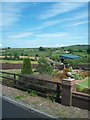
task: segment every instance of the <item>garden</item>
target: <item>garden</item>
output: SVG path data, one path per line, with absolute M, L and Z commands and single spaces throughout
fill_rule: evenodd
M 75 79 L 77 82 L 76 87 L 77 91 L 86 93 L 90 94 L 90 77 L 87 75 L 89 75 L 88 71 L 81 70 L 77 69 L 74 69 L 70 66 L 67 67 L 62 70 L 53 69 L 53 67 L 48 60 L 44 58 L 40 58 L 37 63 L 37 65 L 38 65 L 36 69 L 33 70 L 32 66 L 31 61 L 29 58 L 25 58 L 23 61 L 23 65 L 21 70 L 8 70 L 8 72 L 21 74 L 25 75 L 29 75 L 43 80 L 46 79 L 49 81 L 52 80 L 54 82 L 59 82 L 61 83 L 63 79 L 68 78 L 68 77 L 67 73 L 71 73 L 71 78 Z

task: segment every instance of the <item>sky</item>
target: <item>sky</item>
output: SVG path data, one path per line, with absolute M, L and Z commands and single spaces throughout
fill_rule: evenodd
M 4 47 L 19 48 L 34 48 L 42 46 L 43 47 L 59 47 L 72 45 L 76 45 L 80 44 L 80 45 L 84 44 L 88 44 L 88 3 L 82 2 L 72 2 L 74 3 L 68 2 L 69 3 L 63 2 L 4 2 L 4 3 L 0 3 L 1 4 L 2 4 L 2 10 L 0 7 L 0 17 L 1 15 L 2 19 L 0 19 L 0 32 L 1 30 L 2 34 L 0 34 L 0 39 L 1 41 L 0 46 Z

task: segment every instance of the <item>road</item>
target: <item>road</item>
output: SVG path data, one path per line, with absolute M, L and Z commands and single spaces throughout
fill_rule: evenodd
M 52 120 L 52 117 L 45 114 L 39 112 L 31 108 L 26 107 L 26 106 L 13 101 L 9 100 L 5 98 L 3 98 L 2 101 L 2 118 L 51 118 Z

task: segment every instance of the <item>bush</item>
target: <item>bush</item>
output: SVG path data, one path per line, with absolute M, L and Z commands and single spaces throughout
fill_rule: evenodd
M 37 71 L 41 74 L 47 74 L 51 75 L 53 70 L 53 69 L 49 62 L 44 58 L 40 58 L 38 62 L 38 64 Z
M 72 75 L 73 78 L 77 80 L 82 80 L 83 78 L 81 75 L 75 72 L 73 72 Z
M 56 75 L 54 72 L 53 76 L 53 80 L 57 81 L 62 82 L 63 79 L 68 78 L 67 75 L 68 70 L 69 71 L 67 67 L 66 70 L 65 68 L 63 72 L 58 71 L 57 73 L 56 71 Z
M 81 72 L 80 75 L 81 75 L 83 79 L 87 77 L 88 77 L 88 72 Z
M 25 75 L 26 74 L 32 74 L 33 73 L 32 70 L 31 62 L 29 58 L 25 58 L 23 61 L 23 66 L 21 72 L 21 73 Z
M 76 90 L 79 92 L 84 92 L 82 93 L 90 94 L 90 88 L 82 87 L 81 86 L 77 84 L 76 86 Z
M 87 76 L 88 78 L 88 72 L 72 72 L 72 76 L 74 79 L 81 80 L 86 78 Z

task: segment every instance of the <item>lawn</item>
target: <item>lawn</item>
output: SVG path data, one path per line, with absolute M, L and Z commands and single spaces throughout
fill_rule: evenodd
M 86 93 L 90 94 L 90 77 L 88 78 L 84 81 L 76 84 L 76 87 L 77 91 Z
M 90 87 L 90 80 L 88 80 L 83 82 L 82 81 L 81 86 Z
M 83 88 L 87 88 L 86 87 L 90 88 L 90 77 L 88 78 L 84 81 L 79 83 L 78 85 Z

